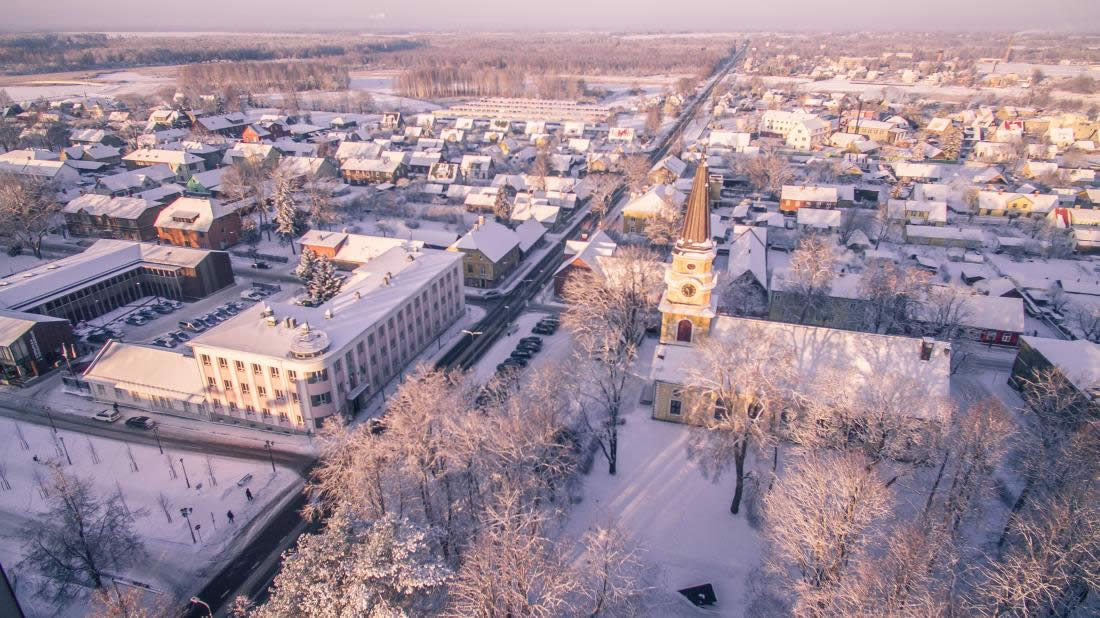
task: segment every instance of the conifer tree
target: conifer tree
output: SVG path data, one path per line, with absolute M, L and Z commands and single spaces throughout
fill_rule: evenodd
M 311 250 L 305 249 L 300 257 L 299 263 L 294 272 L 294 275 L 299 278 L 302 282 L 308 286 L 313 277 L 319 256 Z
M 293 254 L 294 250 L 294 239 L 300 236 L 305 229 L 303 213 L 297 209 L 294 201 L 290 179 L 284 177 L 278 179 L 273 200 L 276 212 L 275 217 L 275 233 L 283 244 L 289 244 Z
M 336 272 L 332 262 L 323 256 L 318 255 L 311 279 L 307 285 L 312 300 L 318 304 L 324 303 L 338 294 L 343 284 L 343 279 Z

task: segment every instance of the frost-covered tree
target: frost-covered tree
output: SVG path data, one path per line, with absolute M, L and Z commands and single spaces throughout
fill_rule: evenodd
M 795 615 L 824 615 L 822 610 L 832 604 L 843 579 L 850 575 L 850 561 L 868 545 L 871 528 L 890 511 L 890 491 L 861 455 L 853 453 L 810 453 L 797 459 L 763 500 L 767 524 L 765 532 L 769 547 L 765 560 L 769 569 L 778 575 L 795 597 Z
M 337 513 L 328 519 L 321 533 L 302 535 L 294 549 L 284 554 L 281 570 L 275 578 L 269 600 L 248 615 L 258 618 L 286 618 L 304 616 L 315 618 L 390 617 L 428 615 L 439 609 L 443 589 L 451 575 L 450 569 L 434 552 L 434 530 L 391 515 L 385 515 L 371 522 L 351 521 L 344 513 Z
M 295 201 L 293 184 L 289 176 L 281 175 L 276 180 L 273 200 L 275 211 L 275 232 L 283 245 L 289 244 L 294 254 L 294 240 L 300 236 L 306 230 L 304 213 L 297 208 Z
M 299 259 L 299 263 L 295 269 L 294 274 L 297 278 L 307 285 L 312 281 L 319 259 L 317 254 L 313 251 L 309 249 L 304 249 Z
M 108 571 L 115 572 L 141 560 L 144 555 L 143 545 L 135 530 L 133 517 L 122 502 L 120 494 L 103 497 L 97 495 L 90 481 L 66 473 L 59 467 L 52 467 L 47 485 L 47 510 L 28 524 L 22 532 L 25 556 L 19 566 L 40 573 L 43 577 L 37 581 L 36 595 L 56 603 L 69 599 L 82 587 L 101 588 L 105 585 Z
M 342 287 L 344 280 L 341 276 L 337 274 L 334 265 L 326 256 L 317 256 L 311 277 L 308 283 L 307 288 L 313 301 L 318 304 L 326 302 L 337 295 Z
M 794 351 L 789 342 L 775 335 L 774 329 L 752 326 L 737 340 L 704 339 L 697 346 L 699 361 L 688 372 L 684 384 L 687 417 L 692 423 L 703 426 L 707 431 L 693 433 L 688 444 L 688 458 L 698 463 L 703 473 L 716 482 L 726 470 L 733 470 L 735 485 L 730 511 L 733 515 L 739 512 L 746 476 L 746 460 L 750 447 L 761 449 L 774 444 L 776 424 L 793 369 Z
M 457 617 L 480 616 L 564 616 L 577 614 L 572 604 L 581 587 L 577 575 L 570 567 L 559 547 L 550 537 L 546 518 L 542 513 L 524 507 L 517 492 L 504 490 L 487 510 L 486 524 L 469 549 L 450 589 L 448 615 Z
M 830 239 L 822 235 L 812 234 L 803 238 L 792 255 L 783 290 L 789 299 L 784 310 L 784 318 L 803 324 L 812 316 L 820 312 L 830 290 L 835 274 L 836 250 Z
M 54 220 L 61 210 L 61 206 L 56 199 L 54 188 L 49 183 L 39 179 L 5 172 L 0 174 L 0 237 L 5 237 L 15 244 L 20 244 L 30 249 L 37 258 L 42 259 L 41 249 L 43 241 L 51 228 L 55 224 Z
M 585 424 L 592 432 L 609 464 L 609 474 L 616 473 L 619 425 L 637 346 L 653 316 L 662 282 L 663 266 L 651 251 L 633 247 L 620 250 L 607 265 L 602 276 L 586 271 L 571 275 L 562 290 L 568 306 L 563 318 L 564 324 L 573 332 L 576 344 L 575 356 L 580 370 L 575 373 L 580 377 L 578 391 L 587 404 L 581 406 Z

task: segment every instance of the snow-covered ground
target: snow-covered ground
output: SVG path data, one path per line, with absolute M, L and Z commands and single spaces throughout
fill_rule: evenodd
M 202 577 L 209 577 L 221 563 L 232 556 L 238 543 L 256 532 L 266 517 L 277 510 L 274 505 L 290 496 L 303 479 L 295 472 L 279 466 L 274 474 L 268 462 L 176 453 L 167 448 L 162 455 L 155 446 L 138 445 L 61 430 L 55 443 L 50 427 L 3 419 L 4 430 L 0 436 L 0 460 L 12 489 L 0 492 L 0 557 L 11 579 L 18 579 L 29 572 L 16 566 L 23 557 L 20 529 L 46 509 L 38 478 L 49 478 L 48 464 L 60 465 L 66 472 L 90 480 L 100 497 L 120 492 L 127 508 L 134 516 L 136 530 L 143 539 L 148 556 L 115 575 L 147 584 L 171 599 L 192 589 Z M 41 607 L 31 601 L 25 581 L 16 592 L 33 616 L 82 616 L 88 610 L 82 599 L 63 609 Z M 179 510 L 184 507 L 192 507 L 191 522 L 197 530 L 195 543 Z M 169 501 L 170 522 L 157 500 L 162 493 Z M 245 497 L 245 486 L 251 490 L 255 500 L 250 503 Z M 253 477 L 243 487 L 236 483 L 248 474 Z M 236 519 L 229 524 L 227 514 L 231 509 Z

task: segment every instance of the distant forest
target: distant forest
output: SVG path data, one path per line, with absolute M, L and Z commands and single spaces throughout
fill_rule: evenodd
M 0 72 L 10 75 L 87 70 L 112 69 L 164 65 L 203 63 L 217 61 L 257 61 L 298 59 L 339 58 L 347 64 L 357 65 L 369 63 L 374 55 L 420 47 L 422 43 L 413 40 L 392 38 L 366 39 L 348 34 L 305 37 L 273 34 L 209 35 L 182 37 L 111 36 L 94 34 L 22 34 L 0 35 Z
M 534 96 L 542 98 L 582 98 L 588 88 L 580 75 L 628 75 L 685 74 L 702 78 L 710 75 L 720 61 L 731 53 L 733 42 L 729 37 L 629 37 L 594 34 L 565 34 L 543 35 L 522 34 L 474 35 L 431 36 L 427 45 L 377 57 L 377 63 L 383 67 L 405 69 L 394 84 L 400 95 L 418 98 L 461 96 Z
M 268 91 L 297 92 L 311 90 L 343 90 L 348 88 L 350 80 L 346 65 L 323 61 L 272 61 L 268 62 L 222 62 L 188 65 L 179 68 L 177 81 L 181 89 L 188 92 L 203 93 L 213 91 L 223 92 L 232 89 L 241 92 L 264 92 Z

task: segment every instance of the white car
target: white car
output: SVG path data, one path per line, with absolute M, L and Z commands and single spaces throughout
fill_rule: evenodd
M 95 414 L 92 418 L 95 420 L 108 423 L 113 423 L 121 418 L 120 412 L 112 409 L 105 409 Z

